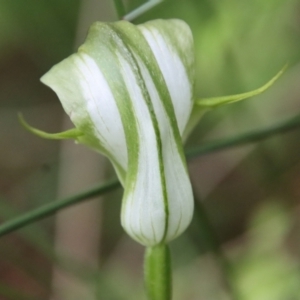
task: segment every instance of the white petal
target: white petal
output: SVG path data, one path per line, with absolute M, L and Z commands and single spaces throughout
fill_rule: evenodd
M 123 201 L 122 212 L 122 224 L 128 234 L 141 243 L 148 246 L 152 246 L 163 241 L 167 242 L 173 239 L 183 232 L 189 224 L 191 220 L 193 211 L 193 198 L 192 191 L 188 175 L 185 167 L 185 163 L 179 153 L 172 130 L 169 118 L 150 75 L 142 61 L 136 56 L 140 69 L 142 77 L 152 102 L 156 119 L 159 127 L 159 137 L 155 133 L 153 122 L 137 79 L 131 65 L 120 56 L 121 69 L 124 75 L 125 81 L 132 100 L 133 105 L 139 130 L 138 134 L 140 147 L 138 158 L 139 162 L 134 188 L 127 194 Z M 161 142 L 162 159 L 160 162 L 159 157 L 157 139 Z M 162 174 L 161 167 L 164 169 Z
M 177 20 L 166 21 L 156 20 L 137 26 L 124 21 L 110 24 L 98 23 L 93 25 L 86 41 L 77 54 L 73 55 L 53 68 L 41 80 L 55 90 L 74 124 L 84 135 L 81 141 L 107 155 L 112 161 L 125 189 L 122 206 L 122 224 L 129 235 L 142 244 L 151 246 L 172 240 L 185 230 L 191 220 L 193 209 L 193 197 L 180 136 L 184 130 L 193 106 L 193 43 L 190 31 L 186 24 Z
M 156 136 L 150 114 L 138 82 L 131 65 L 120 56 L 119 56 L 121 68 L 132 102 L 138 126 L 139 147 L 138 162 L 138 169 L 136 177 L 136 181 L 132 190 L 127 191 L 123 200 L 122 211 L 122 224 L 128 234 L 138 241 L 146 245 L 153 245 L 158 243 L 162 240 L 164 235 L 166 214 L 165 213 L 162 181 L 161 183 L 159 160 L 157 146 Z
M 86 54 L 80 53 L 73 55 L 52 68 L 49 72 L 42 77 L 41 81 L 53 89 L 57 94 L 60 99 L 65 110 L 70 117 L 75 126 L 80 129 L 90 125 L 95 139 L 110 154 L 110 158 L 113 158 L 125 171 L 127 168 L 127 150 L 124 131 L 121 119 L 120 114 L 109 86 L 102 73 L 93 59 Z
M 194 60 L 192 35 L 188 26 L 183 22 L 179 20 L 170 20 L 164 21 L 160 20 L 160 22 L 154 21 L 138 26 L 148 43 L 158 63 L 167 85 L 174 107 L 180 133 L 182 134 L 187 123 L 193 106 L 193 87 L 190 78 L 194 74 L 189 74 L 189 71 L 193 69 Z M 165 31 L 161 31 L 163 27 Z
M 189 225 L 192 218 L 194 205 L 191 184 L 185 167 L 185 163 L 179 153 L 168 117 L 163 105 L 148 71 L 141 61 L 138 62 L 141 67 L 141 70 L 154 107 L 154 110 L 158 120 L 161 135 L 165 180 L 167 190 L 168 208 L 168 218 L 167 231 L 164 240 L 167 242 L 175 238 L 183 232 L 187 227 Z
M 83 96 L 86 100 L 86 109 L 95 127 L 95 133 L 107 151 L 112 154 L 117 161 L 126 171 L 127 169 L 127 149 L 124 130 L 120 115 L 112 92 L 107 82 L 99 68 L 92 58 L 85 54 L 79 54 L 79 59 L 77 65 L 78 68 L 84 76 L 84 80 L 80 82 L 83 92 Z

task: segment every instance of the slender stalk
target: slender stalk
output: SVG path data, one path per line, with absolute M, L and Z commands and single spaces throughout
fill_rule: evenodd
M 125 20 L 132 21 L 153 8 L 157 5 L 164 1 L 165 0 L 148 0 L 147 2 L 137 8 L 126 15 L 124 17 Z
M 144 274 L 146 290 L 148 295 L 148 300 L 171 300 L 172 295 L 172 286 L 171 263 L 171 258 L 169 249 L 168 245 L 156 245 L 158 246 L 150 247 L 146 248 L 144 268 Z
M 111 191 L 119 187 L 120 187 L 120 183 L 116 180 L 112 180 L 100 186 L 95 187 L 91 189 L 78 194 L 67 198 L 63 200 L 58 200 L 54 202 L 41 206 L 41 207 L 27 213 L 25 213 L 19 217 L 6 222 L 0 226 L 0 236 L 2 236 L 37 221 L 54 214 L 58 211 L 62 209 L 66 208 L 81 201 L 85 199 L 89 199 L 95 196 L 103 194 Z
M 254 131 L 229 138 L 223 139 L 218 141 L 210 142 L 206 144 L 187 150 L 186 153 L 187 158 L 191 158 L 203 155 L 225 149 L 251 143 L 258 142 L 265 139 L 269 138 L 277 134 L 281 134 L 300 127 L 300 115 L 292 118 L 282 123 L 260 130 Z
M 122 0 L 113 0 L 114 2 L 114 3 L 118 17 L 119 21 L 120 20 L 125 16 L 126 12 L 124 4 Z

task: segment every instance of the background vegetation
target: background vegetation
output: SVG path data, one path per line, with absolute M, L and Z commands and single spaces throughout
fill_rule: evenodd
M 189 160 L 190 172 L 198 205 L 192 225 L 184 235 L 171 244 L 174 268 L 174 300 L 221 300 L 225 299 L 258 300 L 300 299 L 300 217 L 300 131 L 296 129 L 253 143 L 195 157 Z M 181 18 L 191 26 L 195 40 L 197 78 L 196 94 L 199 98 L 244 92 L 258 87 L 273 77 L 287 61 L 290 67 L 272 89 L 254 99 L 217 109 L 206 115 L 188 141 L 186 149 L 206 144 L 213 140 L 223 139 L 266 128 L 286 121 L 300 112 L 300 0 L 170 0 L 162 3 L 136 20 L 137 23 L 156 18 Z M 39 78 L 53 65 L 72 53 L 80 40 L 78 33 L 83 28 L 78 25 L 84 7 L 88 1 L 91 7 L 84 24 L 89 25 L 96 18 L 100 20 L 117 19 L 112 0 L 87 1 L 71 0 L 16 0 L 10 1 L 0 0 L 0 217 L 2 222 L 68 194 L 57 192 L 61 183 L 61 147 L 59 142 L 43 140 L 29 134 L 18 123 L 17 112 L 21 110 L 30 124 L 49 132 L 58 132 L 62 128 L 64 113 L 54 93 L 40 83 Z M 98 238 L 87 235 L 96 250 L 93 259 L 77 257 L 72 252 L 85 247 L 79 232 L 86 232 L 83 223 L 68 228 L 67 237 L 73 237 L 77 243 L 61 253 L 56 237 L 62 229 L 57 223 L 57 217 L 53 216 L 6 236 L 0 237 L 0 299 L 55 299 L 59 300 L 94 299 L 143 299 L 142 265 L 143 249 L 124 234 L 119 221 L 121 190 L 117 190 L 100 199 L 91 201 L 102 205 L 94 206 L 94 214 L 99 214 L 99 221 L 89 224 L 89 228 L 97 228 Z M 142 4 L 140 0 L 123 1 L 128 12 Z M 90 166 L 73 175 L 81 178 L 90 176 Z M 96 178 L 86 181 L 86 188 L 100 182 Z M 54 283 L 59 270 L 63 286 Z M 64 298 L 58 299 L 59 289 L 70 289 L 64 292 Z M 106 167 L 106 178 L 115 177 L 110 169 Z

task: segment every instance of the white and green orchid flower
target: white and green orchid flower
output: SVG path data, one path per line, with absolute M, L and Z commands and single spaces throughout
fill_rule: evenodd
M 76 53 L 56 65 L 42 77 L 41 81 L 53 89 L 57 94 L 65 110 L 74 124 L 76 128 L 57 134 L 48 134 L 31 127 L 21 119 L 24 126 L 32 132 L 43 137 L 57 139 L 73 138 L 78 142 L 86 145 L 107 156 L 111 161 L 124 188 L 124 193 L 122 205 L 121 221 L 124 228 L 131 237 L 145 246 L 153 246 L 167 243 L 181 234 L 190 223 L 193 213 L 193 196 L 184 156 L 182 142 L 197 123 L 204 112 L 215 107 L 249 98 L 263 92 L 272 85 L 285 69 L 280 71 L 274 78 L 261 88 L 244 94 L 206 99 L 194 100 L 193 90 L 194 82 L 194 54 L 192 34 L 187 24 L 179 20 L 155 20 L 137 26 L 125 21 L 110 23 L 95 23 L 91 28 L 85 42 Z
M 180 235 L 190 223 L 193 213 L 193 196 L 185 159 L 181 138 L 190 116 L 193 107 L 194 59 L 193 39 L 190 29 L 182 20 L 155 20 L 136 26 L 126 21 L 111 23 L 95 23 L 91 28 L 85 42 L 76 53 L 56 65 L 42 77 L 41 81 L 53 89 L 57 94 L 66 112 L 70 117 L 76 128 L 68 132 L 62 138 L 70 133 L 79 142 L 87 145 L 107 156 L 112 162 L 124 189 L 121 218 L 122 226 L 132 238 L 144 245 L 149 246 L 166 243 Z

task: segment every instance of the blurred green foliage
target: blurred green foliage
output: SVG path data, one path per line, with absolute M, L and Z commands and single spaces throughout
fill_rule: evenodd
M 272 90 L 254 100 L 218 109 L 205 116 L 188 142 L 188 146 L 199 144 L 208 139 L 235 134 L 274 123 L 300 111 L 299 96 L 300 64 L 300 1 L 294 0 L 167 0 L 139 18 L 137 23 L 156 18 L 181 18 L 191 26 L 195 38 L 196 68 L 196 97 L 208 97 L 245 92 L 260 86 L 273 76 L 287 61 L 291 67 Z M 216 237 L 232 264 L 229 280 L 240 300 L 259 300 L 300 299 L 300 275 L 299 271 L 300 253 L 299 233 L 300 134 L 296 131 L 282 136 L 273 138 L 249 150 L 240 160 L 232 164 L 237 154 L 228 150 L 226 157 L 212 156 L 191 161 L 190 166 L 196 194 L 200 194 L 204 187 L 200 179 L 208 177 L 213 188 L 202 200 Z M 63 112 L 55 96 L 39 83 L 39 78 L 54 64 L 72 53 L 80 8 L 80 0 L 39 0 L 0 0 L 0 209 L 0 217 L 3 221 L 55 198 L 58 172 L 59 143 L 50 141 L 40 140 L 24 131 L 17 122 L 17 111 L 22 110 L 31 123 L 50 132 L 59 131 Z M 98 299 L 144 299 L 141 275 L 141 248 L 125 237 L 119 223 L 119 206 L 120 192 L 109 196 L 104 206 L 102 261 L 101 271 L 95 271 L 55 254 L 53 250 L 53 217 L 0 240 L 0 299 L 47 299 L 51 292 L 51 272 L 53 265 L 58 265 L 77 277 L 96 285 Z M 172 244 L 175 273 L 174 278 L 174 299 L 201 300 L 231 299 L 219 264 L 200 225 L 196 222 L 187 233 Z M 124 1 L 126 9 L 130 10 L 140 5 L 143 1 Z M 202 161 L 206 159 L 210 161 L 207 167 Z M 206 176 L 199 176 L 201 172 L 206 172 Z M 221 174 L 220 181 L 214 181 Z

